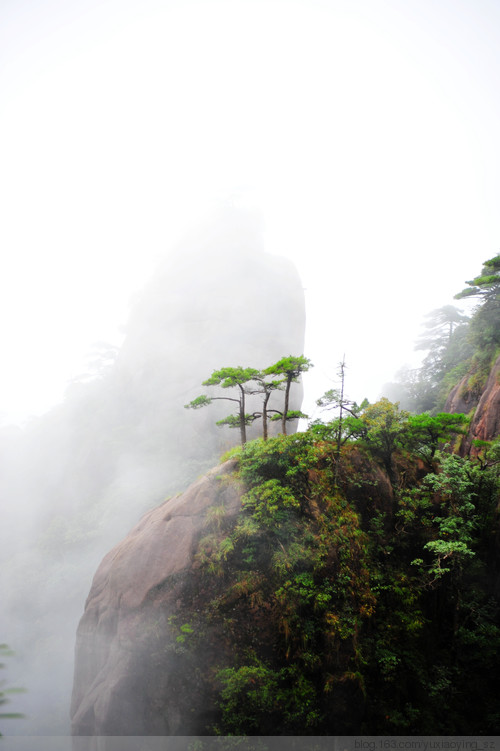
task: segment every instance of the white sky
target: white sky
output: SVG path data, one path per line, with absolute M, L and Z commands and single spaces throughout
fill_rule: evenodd
M 266 224 L 266 250 L 293 258 L 306 286 L 308 321 L 306 351 L 317 367 L 306 383 L 308 406 L 328 388 L 344 352 L 349 367 L 347 389 L 351 397 L 377 399 L 381 385 L 414 356 L 413 347 L 424 313 L 447 303 L 500 247 L 500 2 L 492 0 L 146 0 L 0 0 L 0 411 L 5 419 L 39 413 L 62 398 L 68 379 L 82 371 L 86 354 L 95 340 L 119 341 L 132 298 L 152 274 L 159 259 L 191 225 L 235 194 L 259 208 Z

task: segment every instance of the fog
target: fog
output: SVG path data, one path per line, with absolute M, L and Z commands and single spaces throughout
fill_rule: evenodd
M 231 411 L 222 401 L 199 413 L 185 410 L 184 405 L 203 391 L 202 383 L 217 367 L 247 363 L 262 369 L 284 355 L 303 351 L 305 322 L 303 292 L 299 276 L 289 261 L 263 252 L 259 226 L 252 214 L 229 208 L 173 249 L 134 304 L 123 344 L 114 357 L 103 358 L 102 367 L 70 387 L 64 401 L 23 430 L 3 430 L 1 493 L 6 502 L 1 533 L 1 576 L 3 611 L 0 629 L 16 652 L 9 671 L 28 692 L 16 699 L 16 708 L 28 716 L 24 721 L 11 721 L 10 733 L 16 724 L 23 734 L 67 735 L 76 627 L 97 565 L 109 549 L 119 541 L 146 511 L 181 490 L 216 463 L 221 453 L 239 441 L 238 432 L 215 427 L 215 421 Z M 300 406 L 301 389 L 297 386 L 292 408 Z
M 213 428 L 216 412 L 189 413 L 182 408 L 213 369 L 225 364 L 264 366 L 286 353 L 305 354 L 316 366 L 304 379 L 304 410 L 313 416 L 316 399 L 333 384 L 338 363 L 345 354 L 349 397 L 375 400 L 400 366 L 419 362 L 413 349 L 425 312 L 446 304 L 498 249 L 500 184 L 498 167 L 500 10 L 496 2 L 370 1 L 246 1 L 74 0 L 70 3 L 6 0 L 0 10 L 0 161 L 2 273 L 0 279 L 2 366 L 0 373 L 1 568 L 2 606 L 0 636 L 16 653 L 3 672 L 8 684 L 23 685 L 28 693 L 12 698 L 12 710 L 26 712 L 26 720 L 11 720 L 0 732 L 55 735 L 67 733 L 74 636 L 95 569 L 104 554 L 144 512 L 208 468 L 236 435 Z M 95 350 L 101 359 L 88 369 Z

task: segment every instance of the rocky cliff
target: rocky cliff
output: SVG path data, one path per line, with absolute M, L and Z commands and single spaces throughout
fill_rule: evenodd
M 205 566 L 216 547 L 222 529 L 231 530 L 240 511 L 243 485 L 235 474 L 238 460 L 232 459 L 211 470 L 182 493 L 145 515 L 136 527 L 104 559 L 96 573 L 77 632 L 72 707 L 72 731 L 75 736 L 172 735 L 211 735 L 220 715 L 214 677 L 221 665 L 233 665 L 238 651 L 273 653 L 278 630 L 270 593 L 266 594 L 264 581 L 274 579 L 257 558 L 250 564 L 243 562 L 244 573 L 225 560 L 222 569 L 212 571 Z M 342 484 L 347 502 L 355 503 L 361 518 L 369 519 L 375 508 L 391 516 L 392 490 L 385 472 L 355 449 L 346 453 L 342 467 Z M 306 515 L 297 518 L 299 536 L 309 536 L 308 527 L 323 529 L 325 504 L 322 470 L 311 470 L 308 483 L 321 490 L 317 501 L 312 501 Z M 354 717 L 357 723 L 362 709 L 357 690 L 349 685 L 338 689 L 333 707 L 341 716 L 337 727 L 348 728 Z M 225 617 L 206 618 L 218 602 L 224 602 Z M 294 534 L 278 544 L 282 551 L 297 543 Z M 344 542 L 351 538 L 343 518 L 340 533 Z M 270 714 L 271 727 L 258 731 L 271 734 L 284 732 L 281 727 L 273 727 Z M 267 553 L 276 541 L 274 532 L 270 533 L 274 543 L 260 541 Z M 361 551 L 357 548 L 351 564 L 356 568 Z M 349 659 L 336 653 L 336 664 Z M 258 581 L 264 590 L 251 593 Z M 351 698 L 356 699 L 350 707 L 344 704 Z M 336 561 L 338 553 L 332 548 L 331 554 Z M 247 550 L 242 558 L 254 555 Z
M 71 711 L 73 734 L 86 736 L 121 735 L 190 735 L 203 733 L 211 714 L 210 700 L 201 678 L 195 683 L 186 683 L 187 676 L 179 674 L 178 665 L 183 633 L 174 625 L 180 602 L 184 599 L 196 544 L 207 523 L 207 514 L 212 507 L 223 507 L 226 519 L 230 519 L 240 508 L 241 494 L 239 484 L 232 478 L 234 459 L 213 470 L 189 487 L 184 493 L 169 500 L 146 515 L 124 540 L 106 555 L 94 578 L 77 634 L 75 676 Z
M 72 719 L 78 749 L 99 749 L 102 736 L 309 735 L 399 734 L 446 735 L 458 732 L 471 735 L 487 727 L 493 735 L 500 728 L 497 707 L 500 643 L 497 530 L 498 480 L 495 468 L 485 469 L 465 458 L 443 453 L 435 467 L 399 448 L 393 451 L 394 479 L 389 478 L 376 443 L 345 444 L 338 459 L 336 441 L 309 432 L 249 443 L 229 460 L 147 515 L 104 559 L 96 574 L 77 634 Z
M 473 440 L 491 441 L 500 435 L 500 356 L 494 362 L 483 390 L 472 390 L 470 386 L 471 374 L 467 373 L 451 391 L 448 397 L 444 408 L 446 412 L 455 413 L 463 413 L 472 416 L 468 434 L 462 445 L 461 450 L 462 455 L 467 455 L 474 451 Z

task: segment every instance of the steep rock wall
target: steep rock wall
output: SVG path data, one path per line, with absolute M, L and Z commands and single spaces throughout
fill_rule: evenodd
M 466 387 L 469 376 L 467 375 L 456 385 L 449 395 L 445 407 L 445 412 L 468 414 L 474 410 L 468 434 L 462 444 L 460 453 L 465 456 L 475 451 L 473 440 L 490 441 L 500 436 L 500 357 L 498 357 L 491 370 L 486 384 L 479 398 L 472 396 Z
M 210 712 L 210 701 L 202 681 L 195 685 L 177 674 L 176 657 L 176 629 L 171 625 L 185 592 L 188 572 L 193 568 L 193 555 L 196 543 L 206 524 L 208 508 L 223 505 L 227 516 L 235 515 L 241 506 L 241 488 L 232 475 L 236 463 L 231 460 L 214 469 L 190 486 L 184 493 L 167 501 L 144 516 L 127 537 L 108 553 L 97 570 L 78 629 L 75 656 L 75 673 L 71 712 L 73 734 L 79 736 L 134 735 L 191 735 L 204 732 Z
M 443 410 L 451 414 L 456 413 L 468 414 L 477 407 L 479 397 L 466 388 L 467 386 L 469 375 L 467 374 L 453 387 L 448 396 Z
M 474 419 L 471 428 L 473 437 L 482 440 L 491 440 L 497 437 L 500 433 L 500 356 L 496 361 L 491 371 L 485 388 L 481 397 L 474 415 Z

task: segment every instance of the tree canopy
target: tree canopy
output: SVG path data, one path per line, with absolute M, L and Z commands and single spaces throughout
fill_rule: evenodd
M 245 398 L 249 391 L 246 385 L 259 376 L 259 371 L 253 368 L 237 367 L 224 367 L 213 372 L 207 380 L 203 381 L 203 385 L 212 386 L 219 386 L 224 389 L 237 388 L 237 397 L 221 396 L 210 397 L 206 395 L 200 395 L 184 407 L 196 409 L 210 405 L 214 401 L 219 400 L 235 402 L 239 407 L 236 415 L 232 414 L 218 421 L 217 425 L 226 425 L 232 428 L 240 428 L 241 443 L 245 444 L 247 439 L 246 428 L 258 416 L 245 413 Z
M 455 296 L 456 299 L 473 298 L 478 299 L 479 303 L 475 310 L 471 323 L 471 339 L 480 348 L 489 348 L 498 346 L 500 342 L 500 254 L 484 262 L 481 274 L 473 279 L 467 282 L 467 287 Z
M 303 356 L 289 356 L 262 370 L 249 367 L 224 367 L 214 372 L 202 385 L 211 386 L 219 386 L 225 389 L 238 388 L 237 397 L 200 395 L 187 404 L 185 408 L 196 409 L 210 405 L 213 401 L 222 400 L 235 402 L 238 406 L 237 413 L 228 415 L 215 423 L 220 426 L 225 425 L 232 428 L 239 428 L 242 446 L 247 442 L 246 427 L 261 417 L 263 421 L 263 436 L 266 441 L 268 434 L 268 419 L 282 421 L 282 432 L 286 435 L 286 425 L 287 421 L 308 417 L 299 410 L 289 410 L 289 403 L 291 384 L 297 382 L 302 372 L 306 372 L 313 364 Z M 260 394 L 262 398 L 262 410 L 246 413 L 246 397 Z M 279 390 L 284 391 L 284 408 L 279 410 L 268 406 L 272 393 Z M 269 378 L 274 375 L 283 377 Z
M 284 400 L 284 405 L 281 416 L 282 428 L 282 432 L 285 436 L 287 431 L 286 425 L 288 420 L 305 416 L 299 412 L 289 412 L 289 396 L 292 383 L 296 383 L 302 373 L 306 372 L 313 366 L 310 360 L 304 356 L 290 356 L 282 358 L 277 362 L 263 371 L 265 375 L 284 375 L 283 379 L 285 395 Z
M 481 299 L 485 302 L 491 302 L 500 303 L 500 254 L 484 262 L 482 271 L 480 275 L 471 280 L 466 282 L 468 286 L 455 295 L 455 299 L 461 299 L 469 297 L 476 297 Z

